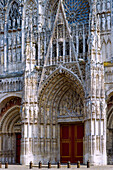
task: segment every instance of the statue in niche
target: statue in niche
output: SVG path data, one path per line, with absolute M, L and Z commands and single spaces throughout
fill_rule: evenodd
M 26 17 L 26 26 L 27 28 L 29 24 L 28 17 Z
M 14 40 L 13 38 L 14 45 L 15 47 L 16 43 L 16 35 L 14 35 Z
M 97 12 L 100 12 L 100 1 L 98 1 L 97 4 Z
M 95 46 L 95 39 L 93 31 L 91 34 L 91 40 L 90 41 L 93 47 Z
M 107 29 L 110 30 L 111 26 L 111 21 L 110 23 L 111 19 L 111 16 L 109 12 L 107 15 Z
M 17 61 L 20 61 L 20 54 L 18 50 L 17 55 Z
M 17 28 L 16 27 L 16 19 L 14 17 L 13 24 L 13 29 Z
M 11 46 L 12 42 L 11 41 L 11 36 L 9 36 L 8 41 L 9 46 Z
M 11 50 L 9 50 L 8 53 L 8 61 L 11 62 Z
M 20 17 L 18 17 L 17 22 L 18 28 L 20 28 Z
M 101 112 L 101 116 L 104 112 L 105 105 L 104 102 L 101 102 L 100 106 Z
M 107 10 L 110 10 L 110 0 L 107 0 Z
M 20 37 L 18 33 L 17 36 L 17 44 L 20 44 Z
M 102 30 L 105 30 L 105 24 L 106 20 L 105 22 L 105 17 L 103 13 L 102 15 Z
M 102 3 L 102 11 L 105 11 L 105 1 L 103 0 Z
M 11 24 L 11 19 L 9 19 L 8 24 L 8 29 L 11 29 L 12 25 Z
M 96 112 L 98 116 L 100 111 L 100 106 L 98 100 L 97 102 L 97 105 Z
M 33 17 L 34 21 L 34 25 L 37 25 L 37 19 L 34 15 L 34 19 Z

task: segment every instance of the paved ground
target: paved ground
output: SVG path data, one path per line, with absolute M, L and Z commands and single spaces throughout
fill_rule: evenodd
M 89 170 L 91 169 L 92 170 L 113 170 L 113 165 L 108 165 L 106 166 L 91 166 L 91 168 L 88 168 Z M 24 170 L 29 169 L 29 166 L 14 165 L 9 165 L 8 168 L 10 170 Z M 88 169 L 87 168 L 84 164 L 84 166 L 82 165 L 80 169 L 81 170 L 86 170 Z M 71 168 L 73 170 L 78 168 L 76 167 L 78 166 L 75 165 L 71 166 Z M 61 169 L 62 170 L 67 170 L 67 167 L 66 166 L 62 166 Z M 34 170 L 38 170 L 37 169 L 39 170 L 39 168 L 35 166 L 36 167 L 31 168 Z M 5 165 L 2 165 L 2 169 L 1 167 L 0 170 L 1 170 L 5 169 Z M 59 169 L 55 168 L 55 166 L 50 169 L 52 170 L 57 170 Z M 42 170 L 48 170 L 48 168 L 47 167 L 43 167 Z

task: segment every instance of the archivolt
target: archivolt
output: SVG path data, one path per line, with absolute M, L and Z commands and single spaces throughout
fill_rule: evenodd
M 58 77 L 56 76 L 63 75 L 74 83 L 77 88 L 77 89 L 80 93 L 80 94 L 84 95 L 84 88 L 82 83 L 78 76 L 76 75 L 71 71 L 66 68 L 65 68 L 62 66 L 61 66 L 51 74 L 45 81 L 42 85 L 40 92 L 39 97 L 40 98 L 43 92 L 54 79 L 54 82 L 56 77 L 58 80 Z
M 5 100 L 11 97 L 11 98 L 16 97 L 22 98 L 22 94 L 20 93 L 10 93 L 12 94 L 7 94 L 3 96 L 0 100 L 0 104 L 1 103 Z
M 59 107 L 59 105 L 64 95 L 67 95 L 67 93 L 75 95 L 73 96 L 79 100 L 75 103 L 72 104 L 76 105 L 78 102 L 78 105 L 82 104 L 82 108 L 83 106 L 84 96 L 84 92 L 83 87 L 79 78 L 71 72 L 66 69 L 62 67 L 61 67 L 55 71 L 44 83 L 42 88 L 40 92 L 39 99 L 39 113 L 43 114 L 42 116 L 47 113 L 48 108 L 49 109 L 51 113 L 55 113 L 54 115 L 58 113 Z
M 20 119 L 20 112 L 19 114 L 20 110 L 20 106 L 16 105 L 14 106 L 7 111 L 3 116 L 1 120 L 0 127 L 0 131 L 1 129 L 2 133 L 11 132 L 13 126 L 15 122 L 19 119 Z

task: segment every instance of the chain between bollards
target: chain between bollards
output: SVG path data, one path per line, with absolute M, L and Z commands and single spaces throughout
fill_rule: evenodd
M 29 169 L 32 169 L 33 165 L 32 160 L 29 165 Z
M 9 168 L 8 167 L 8 162 L 5 162 L 5 169 Z
M 77 168 L 80 168 L 80 161 L 77 161 Z

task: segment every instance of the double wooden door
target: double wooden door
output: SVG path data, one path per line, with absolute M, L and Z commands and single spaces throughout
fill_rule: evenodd
M 21 133 L 17 133 L 16 136 L 16 163 L 20 164 L 20 156 L 21 142 Z
M 71 125 L 61 125 L 60 128 L 60 158 L 62 163 L 67 163 L 67 161 L 70 161 L 72 163 L 76 163 L 77 161 L 81 161 L 79 162 L 83 163 L 83 140 L 84 132 L 84 128 L 83 124 L 73 125 L 73 124 Z

